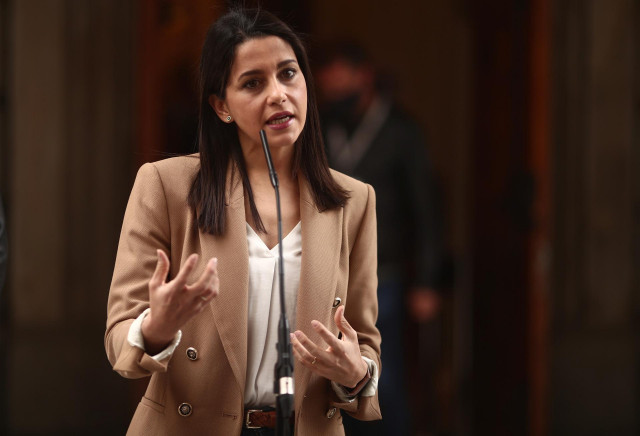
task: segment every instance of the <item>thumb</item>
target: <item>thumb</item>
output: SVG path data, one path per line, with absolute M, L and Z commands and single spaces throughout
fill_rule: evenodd
M 351 326 L 346 319 L 344 315 L 344 304 L 336 309 L 334 320 L 337 327 L 342 332 L 344 337 L 351 339 L 355 336 L 355 330 Z
M 155 271 L 150 281 L 149 286 L 155 288 L 161 286 L 165 281 L 168 275 L 169 271 L 170 262 L 167 256 L 163 250 L 158 249 L 157 252 L 158 258 Z

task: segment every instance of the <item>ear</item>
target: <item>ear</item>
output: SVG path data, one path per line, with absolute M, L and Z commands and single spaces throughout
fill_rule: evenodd
M 215 94 L 209 95 L 208 101 L 210 105 L 214 110 L 220 119 L 225 123 L 227 118 L 230 114 L 231 115 L 227 107 L 225 102 L 219 98 Z

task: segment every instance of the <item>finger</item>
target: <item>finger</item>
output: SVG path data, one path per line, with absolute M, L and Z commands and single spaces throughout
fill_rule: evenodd
M 214 284 L 209 285 L 205 287 L 204 291 L 198 294 L 194 294 L 194 300 L 199 300 L 204 302 L 205 304 L 208 303 L 219 294 L 219 283 L 217 279 L 216 279 Z
M 314 365 L 313 364 L 315 356 L 306 349 L 297 338 L 295 334 L 291 333 L 291 338 L 292 348 L 296 359 L 306 366 Z
M 303 363 L 303 361 L 302 357 L 300 353 L 293 344 L 293 340 L 292 343 L 292 350 L 294 355 L 294 359 L 299 362 Z
M 325 351 L 319 347 L 305 335 L 302 331 L 299 330 L 294 333 L 296 341 L 311 355 L 311 359 L 312 361 L 314 356 L 317 357 L 325 354 Z
M 196 315 L 200 313 L 207 307 L 209 302 L 211 298 L 209 300 L 201 299 L 196 300 L 195 304 L 194 309 L 193 315 Z
M 218 281 L 217 276 L 217 258 L 211 258 L 207 264 L 201 276 L 197 282 L 191 285 L 187 286 L 187 288 L 190 292 L 194 292 L 194 298 L 201 297 L 208 299 L 212 298 L 217 292 L 217 285 Z
M 207 288 L 208 289 L 204 292 L 200 294 L 193 297 L 192 304 L 200 305 L 200 304 L 204 306 L 210 302 L 211 300 L 217 296 L 217 292 L 215 292 L 211 289 Z
M 204 271 L 202 273 L 197 282 L 193 283 L 192 285 L 188 285 L 188 288 L 191 289 L 203 288 L 207 287 L 217 273 L 217 258 L 211 258 L 205 267 Z
M 199 295 L 201 299 L 205 299 L 207 303 L 218 295 L 219 291 L 219 278 L 217 274 L 217 258 L 215 258 L 210 260 L 208 267 L 213 269 L 213 273 L 208 278 L 208 280 L 203 286 L 204 291 Z
M 352 340 L 357 339 L 357 333 L 353 327 L 349 324 L 344 315 L 344 306 L 340 306 L 336 311 L 334 318 L 334 321 L 339 330 L 343 333 L 343 336 L 347 338 Z
M 178 274 L 172 282 L 179 290 L 185 287 L 187 281 L 189 276 L 194 268 L 197 261 L 199 257 L 198 254 L 191 254 L 187 259 L 181 268 Z
M 339 339 L 332 333 L 321 323 L 315 320 L 314 319 L 311 323 L 314 329 L 319 333 L 322 338 L 329 346 L 338 351 L 343 351 L 343 346 L 342 341 Z
M 157 249 L 157 262 L 155 270 L 153 275 L 149 283 L 149 286 L 154 289 L 162 285 L 165 281 L 169 272 L 169 268 L 170 264 L 167 256 L 162 249 Z

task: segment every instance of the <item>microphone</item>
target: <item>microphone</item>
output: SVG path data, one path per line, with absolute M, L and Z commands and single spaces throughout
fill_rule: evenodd
M 277 211 L 277 221 L 279 256 L 279 287 L 281 312 L 278 327 L 278 341 L 276 345 L 278 353 L 277 362 L 275 366 L 274 391 L 276 395 L 276 436 L 288 436 L 293 434 L 294 389 L 293 382 L 293 357 L 290 339 L 290 328 L 285 308 L 284 273 L 284 265 L 282 239 L 282 227 L 281 210 L 278 178 L 272 162 L 270 151 L 264 129 L 259 132 L 268 168 L 271 181 L 275 191 Z

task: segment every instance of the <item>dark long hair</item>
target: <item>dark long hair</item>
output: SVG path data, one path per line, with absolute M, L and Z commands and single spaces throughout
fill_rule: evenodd
M 293 175 L 307 177 L 317 208 L 321 211 L 344 206 L 349 194 L 337 184 L 331 175 L 325 155 L 310 67 L 304 46 L 298 37 L 287 25 L 270 13 L 260 9 L 234 9 L 220 18 L 210 27 L 203 46 L 200 67 L 200 113 L 198 131 L 198 141 L 200 157 L 200 169 L 192 185 L 187 201 L 197 220 L 198 227 L 201 231 L 217 235 L 223 234 L 226 226 L 225 197 L 228 167 L 234 163 L 241 176 L 246 194 L 249 198 L 251 213 L 259 231 L 265 231 L 254 200 L 235 125 L 222 122 L 208 102 L 209 96 L 214 94 L 224 101 L 228 81 L 237 46 L 250 39 L 268 36 L 278 36 L 292 47 L 307 85 L 307 114 L 304 128 L 296 142 L 293 159 Z

